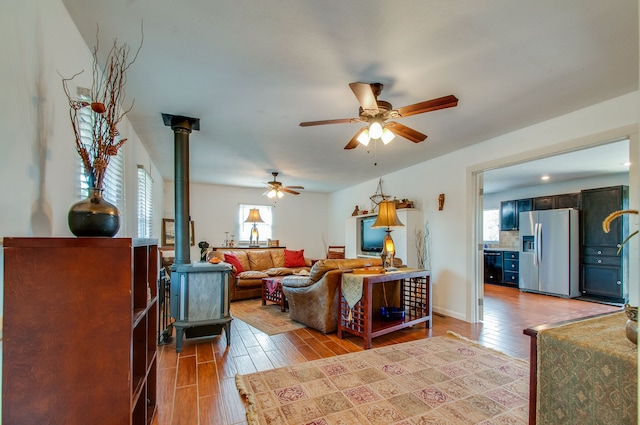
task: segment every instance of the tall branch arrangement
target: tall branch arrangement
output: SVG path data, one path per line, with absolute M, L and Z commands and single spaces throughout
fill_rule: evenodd
M 430 253 L 431 238 L 428 220 L 422 228 L 416 228 L 414 232 L 415 232 L 415 241 L 418 266 L 419 267 L 426 270 L 431 270 Z
M 69 82 L 85 71 L 76 72 L 71 78 L 62 78 L 62 84 L 70 106 L 70 117 L 75 137 L 76 149 L 82 160 L 90 187 L 102 189 L 104 178 L 111 157 L 117 155 L 120 147 L 126 142 L 127 138 L 121 138 L 117 127 L 121 120 L 133 107 L 134 101 L 126 110 L 122 107 L 126 97 L 125 89 L 127 81 L 126 74 L 131 65 L 135 62 L 142 46 L 143 38 L 134 56 L 130 60 L 130 47 L 126 44 L 119 44 L 115 39 L 104 63 L 100 63 L 98 56 L 99 47 L 97 31 L 95 46 L 93 50 L 92 85 L 90 91 L 90 102 L 73 98 L 69 89 Z M 90 122 L 91 128 L 91 144 L 85 145 L 82 140 L 80 130 L 82 115 L 80 111 L 84 108 L 90 108 L 92 118 Z

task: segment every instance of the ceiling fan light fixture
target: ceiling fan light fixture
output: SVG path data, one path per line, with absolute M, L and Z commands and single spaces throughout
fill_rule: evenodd
M 386 145 L 391 142 L 394 138 L 395 136 L 393 132 L 387 128 L 385 127 L 383 130 L 381 137 L 382 141 L 383 141 L 384 145 Z
M 276 197 L 277 193 L 278 192 L 274 189 L 271 189 L 267 194 L 268 198 L 272 198 Z
M 364 129 L 357 138 L 357 141 L 363 145 L 366 146 L 368 146 L 369 142 L 370 142 L 369 129 Z
M 278 198 L 282 198 L 284 196 L 283 192 L 279 191 L 277 191 L 277 196 Z
M 382 136 L 383 132 L 383 128 L 381 123 L 379 120 L 376 120 L 372 121 L 369 127 L 369 134 L 370 138 L 374 139 L 378 139 Z

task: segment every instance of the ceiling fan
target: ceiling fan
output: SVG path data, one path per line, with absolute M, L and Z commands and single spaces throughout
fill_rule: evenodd
M 305 189 L 301 186 L 283 186 L 282 183 L 276 180 L 278 172 L 272 172 L 273 180 L 265 183 L 269 186 L 267 191 L 262 194 L 270 198 L 276 198 L 274 197 L 282 198 L 285 192 L 295 195 L 299 195 L 299 192 L 291 189 Z
M 298 125 L 303 127 L 330 124 L 365 122 L 369 124 L 357 132 L 349 142 L 344 149 L 353 149 L 360 143 L 367 147 L 371 139 L 381 139 L 386 146 L 397 134 L 415 143 L 423 142 L 427 137 L 426 135 L 399 123 L 389 120 L 457 106 L 458 100 L 455 96 L 450 95 L 410 105 L 394 109 L 389 102 L 377 99 L 384 85 L 380 83 L 369 83 L 356 82 L 348 84 L 360 103 L 359 118 L 350 118 L 303 122 Z

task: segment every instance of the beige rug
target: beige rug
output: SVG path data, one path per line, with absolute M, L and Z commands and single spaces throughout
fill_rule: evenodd
M 248 300 L 235 301 L 230 304 L 231 315 L 235 318 L 239 319 L 252 326 L 269 335 L 273 335 L 298 329 L 305 328 L 306 326 L 290 319 L 289 312 L 281 312 L 280 306 L 267 301 L 267 305 L 263 306 L 261 299 L 252 299 Z
M 326 425 L 350 425 L 373 424 L 377 425 L 458 424 L 527 424 L 528 416 L 529 368 L 527 363 L 452 334 L 448 336 L 441 336 L 333 357 L 262 372 L 236 376 L 237 387 L 248 403 L 247 418 L 249 424 L 286 425 L 303 424 Z

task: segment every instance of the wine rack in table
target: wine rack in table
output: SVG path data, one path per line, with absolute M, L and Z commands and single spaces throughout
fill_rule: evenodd
M 370 349 L 372 338 L 422 323 L 426 323 L 427 328 L 432 328 L 432 290 L 430 282 L 430 271 L 418 269 L 402 268 L 396 271 L 380 274 L 362 275 L 362 298 L 350 309 L 347 302 L 342 294 L 342 284 L 340 287 L 337 337 L 342 338 L 347 333 L 362 337 L 364 349 Z M 403 317 L 393 320 L 383 320 L 380 312 L 374 310 L 373 286 L 379 284 L 383 285 L 388 282 L 398 282 L 400 286 L 400 311 L 404 312 Z

